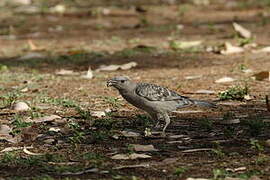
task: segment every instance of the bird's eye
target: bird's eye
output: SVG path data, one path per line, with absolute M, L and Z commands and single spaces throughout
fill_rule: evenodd
M 124 83 L 126 81 L 122 80 L 121 79 L 121 83 Z

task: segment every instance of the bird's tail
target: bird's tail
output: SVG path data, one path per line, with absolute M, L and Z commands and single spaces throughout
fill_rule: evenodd
M 204 107 L 212 108 L 216 108 L 218 106 L 216 104 L 204 101 L 198 100 L 193 100 L 193 103 L 196 105 Z

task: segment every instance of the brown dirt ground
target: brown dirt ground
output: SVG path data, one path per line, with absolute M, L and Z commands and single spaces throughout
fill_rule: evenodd
M 65 14 L 61 15 L 51 14 L 29 15 L 12 14 L 7 17 L 0 17 L 1 24 L 0 30 L 8 27 L 13 26 L 11 34 L 16 35 L 15 40 L 0 38 L 0 64 L 7 64 L 9 72 L 1 72 L 1 91 L 2 95 L 18 87 L 28 86 L 30 90 L 19 100 L 27 100 L 33 107 L 42 105 L 38 100 L 44 96 L 55 98 L 67 98 L 73 100 L 89 110 L 103 110 L 108 107 L 113 108 L 117 111 L 110 117 L 116 124 L 108 130 L 102 126 L 92 130 L 92 122 L 83 120 L 74 109 L 45 103 L 49 108 L 38 112 L 42 114 L 57 114 L 67 119 L 68 122 L 74 119 L 79 122 L 87 138 L 82 142 L 70 143 L 67 138 L 73 136 L 73 132 L 50 135 L 63 143 L 45 144 L 40 140 L 15 144 L 1 143 L 0 147 L 33 145 L 33 152 L 65 155 L 68 161 L 79 163 L 80 167 L 87 168 L 96 166 L 102 171 L 109 171 L 109 173 L 87 173 L 82 175 L 66 176 L 61 176 L 61 170 L 57 171 L 48 165 L 49 169 L 44 169 L 41 165 L 24 166 L 16 164 L 6 165 L 1 164 L 0 175 L 5 178 L 17 176 L 32 177 L 47 174 L 52 177 L 61 179 L 65 177 L 87 179 L 110 179 L 114 178 L 131 179 L 136 177 L 140 179 L 185 179 L 189 177 L 196 177 L 213 178 L 213 169 L 220 169 L 246 167 L 246 170 L 229 174 L 233 176 L 258 174 L 262 179 L 270 179 L 270 150 L 267 146 L 261 151 L 255 149 L 250 145 L 251 139 L 256 139 L 264 145 L 265 140 L 270 139 L 269 123 L 265 123 L 265 127 L 255 136 L 250 134 L 251 129 L 245 122 L 260 119 L 269 120 L 270 115 L 265 106 L 264 98 L 269 92 L 269 81 L 255 81 L 250 79 L 250 74 L 242 73 L 239 66 L 243 65 L 257 72 L 270 69 L 269 54 L 256 54 L 249 52 L 241 54 L 225 56 L 204 51 L 194 52 L 175 52 L 170 50 L 168 40 L 172 38 L 183 40 L 203 40 L 205 45 L 218 45 L 226 41 L 237 42 L 231 23 L 237 21 L 250 30 L 256 35 L 255 42 L 261 45 L 269 44 L 270 30 L 270 23 L 264 23 L 266 17 L 262 15 L 268 11 L 264 8 L 232 9 L 216 5 L 204 7 L 193 6 L 189 5 L 183 15 L 179 16 L 178 6 L 148 6 L 146 15 L 142 15 L 127 9 L 113 9 L 110 15 L 95 17 L 85 14 Z M 250 94 L 254 97 L 251 101 L 233 102 L 229 105 L 221 105 L 216 109 L 198 109 L 204 112 L 184 114 L 173 113 L 172 122 L 168 128 L 168 136 L 181 134 L 190 138 L 177 138 L 183 143 L 173 144 L 168 144 L 169 138 L 153 137 L 146 137 L 113 139 L 110 135 L 98 140 L 92 137 L 94 132 L 107 131 L 113 134 L 125 129 L 143 133 L 145 127 L 144 120 L 135 115 L 144 113 L 127 104 L 124 100 L 120 99 L 122 106 L 116 109 L 102 98 L 108 96 L 119 97 L 116 91 L 105 87 L 106 80 L 117 75 L 127 75 L 138 81 L 143 81 L 160 84 L 192 98 L 214 101 L 218 99 L 217 94 L 209 95 L 195 94 L 195 90 L 206 89 L 218 92 L 227 89 L 233 84 L 241 84 L 246 81 L 250 89 Z M 93 80 L 86 80 L 71 76 L 55 76 L 54 72 L 61 68 L 77 71 L 87 70 L 90 65 L 95 70 L 100 64 L 121 64 L 135 60 L 139 65 L 132 70 L 111 72 L 98 72 Z M 146 154 L 152 155 L 152 159 L 142 160 L 114 160 L 110 159 L 111 154 L 115 152 L 123 153 L 128 151 L 128 144 L 151 144 L 160 151 Z M 46 48 L 42 52 L 48 56 L 42 60 L 17 60 L 17 58 L 30 51 L 27 42 L 30 38 L 38 47 Z M 144 45 L 156 47 L 160 52 L 125 55 L 121 54 L 122 49 L 135 47 L 138 45 Z M 102 155 L 105 159 L 99 164 L 82 160 L 79 156 L 86 152 L 93 152 Z M 227 112 L 232 112 L 241 120 L 241 124 L 221 125 L 222 118 Z M 131 165 L 149 162 L 149 168 L 136 168 L 116 170 L 112 168 L 122 165 Z M 182 152 L 181 146 L 191 149 L 196 148 L 213 148 L 218 151 L 209 151 L 186 153 Z M 213 81 L 227 75 L 239 80 L 233 83 L 218 84 Z M 6 114 L 0 116 L 2 122 L 9 124 L 14 114 Z M 202 75 L 202 79 L 186 80 L 185 76 Z M 176 176 L 177 168 L 187 169 L 180 176 Z M 148 24 L 140 25 L 140 18 L 146 17 Z M 185 27 L 180 32 L 175 29 L 177 24 L 181 24 Z M 162 161 L 168 158 L 176 158 L 174 162 L 166 163 Z M 47 134 L 44 128 L 38 127 L 38 133 Z M 210 127 L 201 122 L 214 122 Z M 104 53 L 106 55 L 93 55 L 92 52 Z M 62 26 L 63 30 L 52 30 L 58 26 Z M 23 113 L 20 115 L 26 118 L 29 114 Z M 24 153 L 18 153 L 22 157 L 28 157 Z M 130 42 L 139 38 L 139 42 Z M 198 110 L 196 107 L 187 110 Z

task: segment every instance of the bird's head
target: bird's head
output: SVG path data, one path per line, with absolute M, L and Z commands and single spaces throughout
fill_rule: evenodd
M 125 76 L 118 76 L 116 77 L 115 77 L 107 81 L 107 87 L 111 86 L 121 91 L 122 90 L 127 90 L 132 87 L 130 86 L 133 84 L 129 78 Z

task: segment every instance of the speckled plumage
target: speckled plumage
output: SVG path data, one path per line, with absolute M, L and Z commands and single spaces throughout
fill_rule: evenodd
M 214 107 L 215 105 L 211 103 L 205 102 L 206 101 L 193 100 L 187 97 L 179 95 L 178 93 L 167 88 L 158 85 L 147 83 L 137 83 L 132 81 L 126 77 L 120 76 L 111 79 L 107 81 L 107 85 L 115 87 L 119 92 L 125 100 L 136 107 L 141 109 L 149 113 L 152 118 L 159 121 L 163 119 L 166 123 L 163 129 L 163 134 L 170 122 L 170 117 L 169 119 L 168 113 L 177 109 L 185 107 L 192 105 L 196 105 L 208 107 Z

